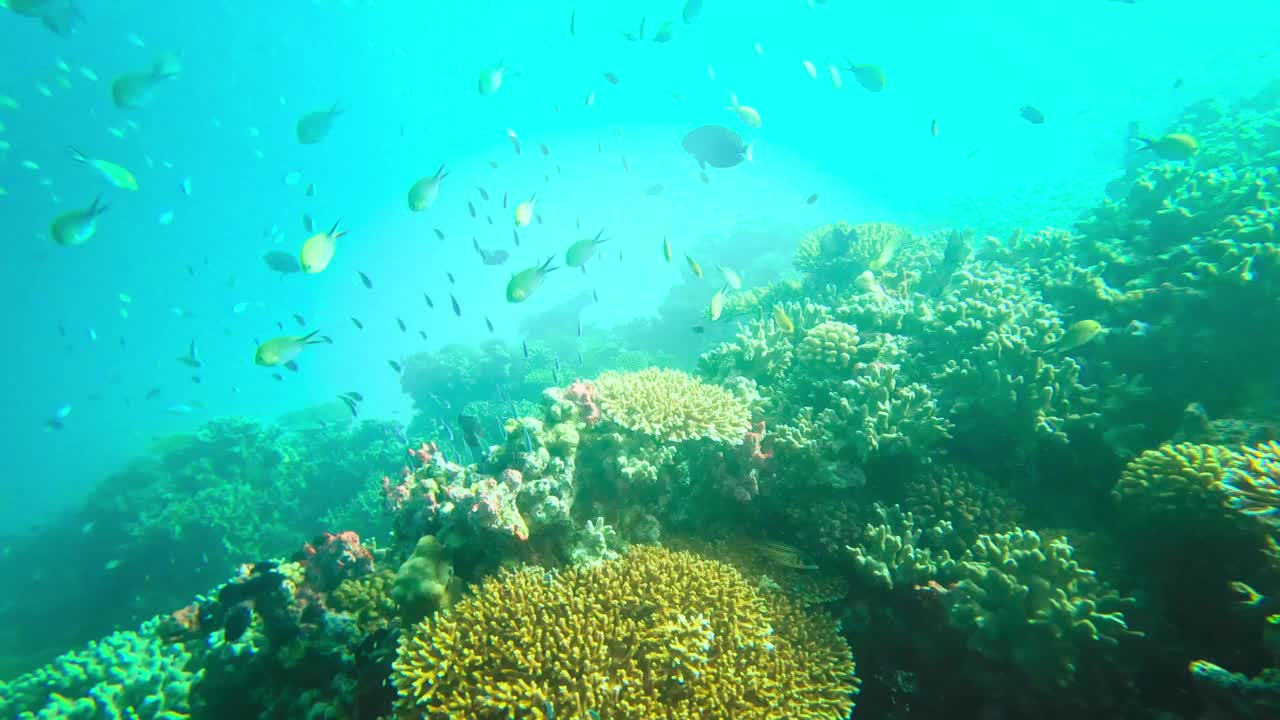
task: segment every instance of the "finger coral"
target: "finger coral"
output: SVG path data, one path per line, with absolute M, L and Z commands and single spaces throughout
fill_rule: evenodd
M 840 720 L 849 716 L 857 686 L 851 655 L 830 617 L 807 610 L 779 595 L 758 593 L 732 566 L 687 553 L 640 545 L 621 558 L 554 574 L 533 569 L 501 571 L 448 612 L 419 623 L 403 636 L 393 674 L 400 718 L 476 720 L 501 717 L 546 720 L 553 718 L 731 718 L 747 720 L 778 717 L 779 709 L 800 720 Z
M 649 435 L 661 440 L 677 442 L 685 440 L 705 438 L 729 444 L 741 443 L 750 426 L 750 414 L 747 404 L 725 389 L 704 383 L 681 371 L 651 368 L 636 372 L 605 372 L 594 382 L 599 392 L 600 407 L 604 418 L 627 429 Z

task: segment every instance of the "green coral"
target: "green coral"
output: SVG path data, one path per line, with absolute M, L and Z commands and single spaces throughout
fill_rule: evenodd
M 876 504 L 877 519 L 866 526 L 857 544 L 845 547 L 847 554 L 856 575 L 873 586 L 887 590 L 914 585 L 921 585 L 953 579 L 957 569 L 956 562 L 947 548 L 957 545 L 954 530 L 949 522 L 943 521 L 931 525 L 917 524 L 915 516 L 895 505 L 889 508 Z
M 385 628 L 392 623 L 399 614 L 399 606 L 392 594 L 398 575 L 386 569 L 358 578 L 345 579 L 331 594 L 330 601 L 335 610 L 351 615 L 355 620 L 362 633 L 368 634 Z
M 459 580 L 453 575 L 453 565 L 444 546 L 434 536 L 428 535 L 419 539 L 412 554 L 400 567 L 395 575 L 389 595 L 398 605 L 403 616 L 410 622 L 418 620 L 440 609 L 449 607 L 456 600 L 459 589 Z
M 192 656 L 180 645 L 164 643 L 154 634 L 159 620 L 151 620 L 136 631 L 118 631 L 81 649 L 63 654 L 45 666 L 7 682 L 0 682 L 0 716 L 17 720 L 180 720 L 190 716 L 190 689 L 200 675 L 185 669 Z
M 934 463 L 918 474 L 904 479 L 902 487 L 902 506 L 917 517 L 933 523 L 946 522 L 967 542 L 973 542 L 979 534 L 1007 531 L 1018 525 L 1025 513 L 1023 506 L 977 469 L 963 465 Z
M 1110 589 L 1074 560 L 1072 547 L 1064 537 L 1045 542 L 1035 531 L 1018 529 L 1011 532 L 980 536 L 959 564 L 960 580 L 946 593 L 952 625 L 967 633 L 969 646 L 987 657 L 1012 663 L 1039 687 L 1061 687 L 1073 683 L 1080 656 L 1089 649 L 1115 646 L 1125 637 L 1141 635 L 1128 627 L 1122 611 L 1136 602 Z

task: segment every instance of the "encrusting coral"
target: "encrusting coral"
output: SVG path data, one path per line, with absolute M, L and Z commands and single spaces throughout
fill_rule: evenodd
M 449 611 L 418 624 L 402 638 L 393 678 L 399 697 L 397 711 L 400 718 L 476 720 L 507 716 L 532 719 L 600 717 L 639 720 L 650 718 L 777 718 L 780 709 L 798 720 L 841 720 L 849 715 L 858 686 L 851 655 L 831 618 L 805 609 L 780 595 L 758 593 L 732 566 L 686 553 L 639 545 L 619 559 L 549 574 L 537 569 L 506 570 L 488 579 Z

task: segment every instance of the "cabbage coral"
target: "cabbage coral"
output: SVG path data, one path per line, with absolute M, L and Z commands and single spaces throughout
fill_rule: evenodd
M 853 660 L 831 617 L 810 612 L 782 596 L 760 594 L 731 566 L 687 553 L 640 545 L 620 559 L 554 574 L 534 569 L 501 571 L 447 612 L 417 624 L 402 638 L 393 678 L 399 694 L 398 714 L 403 719 L 584 718 L 590 714 L 609 719 L 688 718 L 776 718 L 781 710 L 797 720 L 841 720 L 848 717 L 857 688 Z
M 646 434 L 661 440 L 678 442 L 685 440 L 705 438 L 730 444 L 741 443 L 750 426 L 749 406 L 741 399 L 723 388 L 704 383 L 681 371 L 650 368 L 636 372 L 605 372 L 595 381 L 600 397 L 600 407 L 605 418 L 627 429 Z

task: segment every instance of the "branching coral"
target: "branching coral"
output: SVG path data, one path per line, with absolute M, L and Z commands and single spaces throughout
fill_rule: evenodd
M 1020 530 L 979 537 L 959 566 L 960 581 L 945 593 L 953 625 L 969 633 L 969 646 L 991 658 L 1010 662 L 1021 670 L 1035 685 L 1049 688 L 1069 685 L 1074 679 L 1078 658 L 1091 646 L 1115 646 L 1122 638 L 1141 634 L 1128 629 L 1122 610 L 1136 601 L 1119 595 L 1098 581 L 1093 572 L 1080 567 L 1073 557 L 1073 548 L 1064 538 L 1045 541 L 1034 531 Z
M 846 440 L 846 448 L 852 449 L 859 462 L 875 456 L 912 452 L 921 454 L 949 437 L 950 423 L 938 415 L 936 402 L 928 386 L 920 383 L 898 383 L 899 366 L 875 362 L 861 368 L 857 378 L 841 384 L 831 409 L 823 411 L 820 420 L 837 429 L 835 433 Z
M 598 716 L 612 718 L 702 717 L 773 718 L 784 707 L 789 718 L 839 720 L 848 716 L 857 687 L 852 659 L 831 618 L 805 611 L 780 596 L 762 596 L 733 567 L 690 554 L 643 546 L 593 568 L 573 568 L 557 574 L 530 569 L 503 572 L 487 581 L 449 612 L 419 624 L 403 637 L 393 675 L 401 718 L 478 720 L 495 717 L 548 718 Z
M 956 546 L 958 540 L 950 523 L 944 521 L 932 525 L 918 524 L 911 512 L 903 512 L 897 505 L 890 508 L 876 505 L 877 520 L 867 525 L 858 544 L 845 547 L 857 575 L 872 585 L 888 590 L 911 585 L 925 585 L 931 582 L 948 581 L 955 578 L 956 563 L 947 548 Z
M 906 479 L 903 483 L 903 507 L 917 517 L 929 522 L 949 522 L 966 542 L 973 542 L 979 534 L 1008 531 L 1016 526 L 1024 513 L 1020 503 L 995 486 L 991 480 L 974 469 L 960 465 L 933 463 L 923 473 Z
M 1228 507 L 1261 521 L 1280 530 L 1280 443 L 1273 441 L 1254 447 L 1243 447 L 1239 465 L 1228 469 L 1218 486 L 1225 492 Z
M 878 270 L 891 261 L 897 249 L 911 241 L 911 234 L 903 227 L 892 223 L 878 222 L 851 225 L 843 221 L 817 228 L 801 239 L 795 255 L 795 267 L 810 276 L 817 286 L 836 278 L 851 278 L 868 269 Z
M 610 371 L 602 374 L 595 382 L 599 392 L 602 414 L 609 421 L 629 430 L 646 434 L 664 441 L 679 441 L 704 438 L 728 444 L 741 443 L 750 425 L 749 409 L 741 399 L 722 388 L 704 383 L 680 371 L 651 368 L 643 371 L 624 373 Z
M 0 716 L 21 720 L 35 720 L 39 718 L 64 718 L 68 720 L 175 720 L 188 717 L 190 711 L 189 694 L 199 675 L 184 669 L 192 656 L 180 646 L 164 644 L 156 635 L 154 619 L 137 631 L 118 631 L 101 640 L 92 642 L 86 648 L 61 655 L 47 665 L 8 682 L 0 682 Z
M 1144 528 L 1156 523 L 1161 527 L 1202 527 L 1209 523 L 1236 524 L 1233 514 L 1225 505 L 1224 484 L 1231 470 L 1242 465 L 1244 458 L 1239 452 L 1220 446 L 1179 443 L 1145 451 L 1126 466 L 1112 493 L 1121 510 L 1129 515 Z

